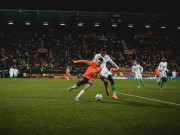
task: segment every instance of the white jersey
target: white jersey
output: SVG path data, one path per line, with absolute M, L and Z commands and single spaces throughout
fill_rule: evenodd
M 168 71 L 167 66 L 167 62 L 160 62 L 159 65 L 158 70 L 159 68 L 160 72 L 164 71 Z
M 167 62 L 160 62 L 158 68 L 160 71 L 160 76 L 163 77 L 167 77 L 166 71 L 168 71 L 167 66 Z
M 135 72 L 135 74 L 141 74 L 142 71 L 143 73 L 143 68 L 139 65 L 136 65 L 132 66 L 132 72 Z
M 94 57 L 93 61 L 95 61 L 95 62 L 100 58 L 104 59 L 103 60 L 103 63 L 101 64 L 102 70 L 100 73 L 102 77 L 103 75 L 106 79 L 109 75 L 112 75 L 112 73 L 108 70 L 106 66 L 107 62 L 109 62 L 110 63 L 118 69 L 120 68 L 112 61 L 113 60 L 109 57 L 110 56 L 106 54 L 103 58 L 100 52 L 98 55 L 97 53 Z
M 13 74 L 14 72 L 14 76 L 17 76 L 18 72 L 18 69 L 14 69 L 14 70 Z
M 119 68 L 112 60 L 109 56 L 109 55 L 106 54 L 104 57 L 101 56 L 101 53 L 97 54 L 96 54 L 93 60 L 94 61 L 96 62 L 99 58 L 103 58 L 103 62 L 101 65 L 102 69 L 102 70 L 108 68 L 106 66 L 107 62 L 111 63 L 112 65 L 119 69 Z
M 177 74 L 174 70 L 172 73 L 172 77 L 176 77 Z
M 9 73 L 11 78 L 12 76 L 13 78 L 14 69 L 15 68 L 10 68 Z

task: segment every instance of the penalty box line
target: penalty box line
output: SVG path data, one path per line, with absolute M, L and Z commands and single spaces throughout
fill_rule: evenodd
M 143 99 L 154 101 L 162 103 L 170 104 L 180 106 L 180 104 L 175 103 L 161 100 L 154 99 L 145 97 L 138 96 L 125 93 L 117 92 L 116 93 L 124 95 L 138 98 Z

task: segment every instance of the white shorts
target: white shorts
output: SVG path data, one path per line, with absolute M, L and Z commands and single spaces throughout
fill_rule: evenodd
M 103 69 L 100 73 L 100 75 L 106 78 L 108 78 L 109 75 L 113 75 L 112 74 L 108 69 Z
M 135 75 L 136 79 L 142 79 L 142 75 L 141 74 L 137 74 Z
M 11 76 L 9 77 L 13 77 L 13 73 L 9 75 Z
M 160 73 L 160 77 L 167 77 L 167 75 L 165 71 L 161 71 Z

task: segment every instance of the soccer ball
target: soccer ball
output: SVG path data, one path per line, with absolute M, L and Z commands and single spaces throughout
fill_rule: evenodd
M 96 101 L 101 101 L 103 98 L 104 97 L 100 94 L 97 94 L 95 97 Z

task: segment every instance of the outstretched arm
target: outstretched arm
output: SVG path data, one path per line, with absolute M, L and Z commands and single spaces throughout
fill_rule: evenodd
M 108 58 L 108 62 L 109 62 L 118 69 L 120 69 L 112 60 L 109 56 Z
M 73 61 L 73 63 L 84 63 L 88 65 L 93 65 L 93 62 L 92 61 L 80 60 L 75 60 L 77 61 Z

